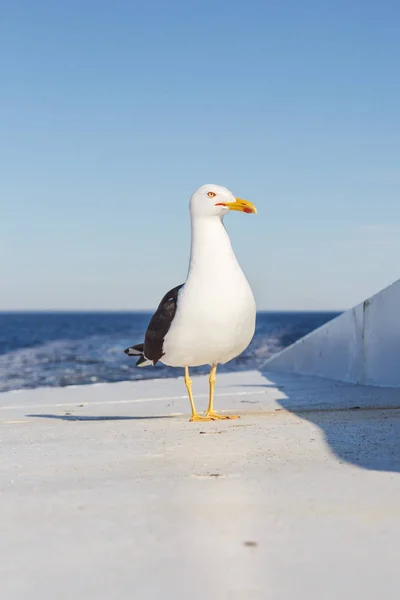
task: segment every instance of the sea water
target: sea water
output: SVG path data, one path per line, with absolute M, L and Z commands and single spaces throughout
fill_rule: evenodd
M 126 356 L 123 351 L 126 347 L 143 341 L 146 328 L 152 313 L 136 312 L 54 313 L 0 313 L 0 391 L 47 386 L 62 386 L 168 377 L 174 377 L 182 374 L 180 370 L 159 364 L 155 367 L 137 368 L 135 358 Z M 335 317 L 339 313 L 261 312 L 257 316 L 256 332 L 250 345 L 242 355 L 219 368 L 219 372 L 240 371 L 260 368 L 268 357 L 281 350 L 301 337 Z M 207 366 L 192 369 L 192 374 L 208 372 Z

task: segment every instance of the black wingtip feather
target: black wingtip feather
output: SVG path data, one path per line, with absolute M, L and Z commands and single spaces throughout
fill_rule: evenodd
M 124 350 L 124 354 L 125 353 L 129 356 L 138 356 L 143 355 L 144 349 L 144 344 L 142 343 L 143 344 L 138 344 L 130 347 Z

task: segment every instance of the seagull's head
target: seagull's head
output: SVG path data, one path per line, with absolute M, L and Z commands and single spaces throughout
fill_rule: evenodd
M 247 213 L 257 213 L 256 208 L 252 203 L 234 196 L 227 188 L 213 184 L 207 184 L 200 187 L 192 196 L 190 202 L 190 210 L 192 217 L 222 217 L 231 210 Z

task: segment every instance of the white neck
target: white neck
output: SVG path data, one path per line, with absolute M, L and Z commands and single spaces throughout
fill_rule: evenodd
M 197 217 L 192 217 L 191 226 L 191 250 L 188 279 L 195 269 L 196 272 L 203 271 L 216 274 L 222 274 L 231 264 L 236 270 L 239 266 L 233 251 L 229 237 L 219 216 L 211 217 Z

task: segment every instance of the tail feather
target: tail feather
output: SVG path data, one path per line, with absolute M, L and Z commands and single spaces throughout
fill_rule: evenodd
M 153 364 L 152 361 L 148 360 L 143 354 L 138 360 L 136 363 L 136 366 L 141 367 L 143 367 L 148 366 Z
M 147 359 L 144 354 L 144 344 L 142 343 L 143 344 L 138 344 L 130 347 L 124 350 L 125 353 L 129 356 L 139 356 L 139 358 L 137 362 L 136 361 L 136 366 L 140 367 L 144 367 L 153 364 L 152 361 Z

